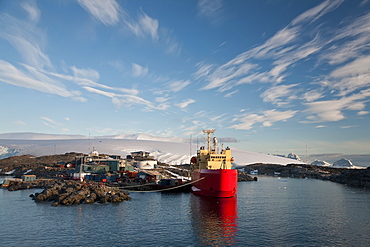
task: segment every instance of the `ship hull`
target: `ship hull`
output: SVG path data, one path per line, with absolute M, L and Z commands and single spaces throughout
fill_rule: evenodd
M 195 169 L 192 174 L 192 181 L 200 180 L 194 183 L 192 188 L 192 192 L 197 195 L 213 197 L 232 197 L 236 195 L 237 189 L 237 183 L 238 175 L 237 170 L 231 169 Z

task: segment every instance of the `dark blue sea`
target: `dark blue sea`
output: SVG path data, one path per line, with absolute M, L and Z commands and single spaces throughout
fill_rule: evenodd
M 28 195 L 42 190 L 27 190 L 11 192 L 0 189 L 0 246 L 174 246 L 340 246 L 370 246 L 370 192 L 326 181 L 306 179 L 290 179 L 284 180 L 273 177 L 260 177 L 257 182 L 240 182 L 237 198 L 219 199 L 199 197 L 189 193 L 131 193 L 132 200 L 115 205 L 111 204 L 101 204 L 51 207 L 51 203 L 36 204 Z

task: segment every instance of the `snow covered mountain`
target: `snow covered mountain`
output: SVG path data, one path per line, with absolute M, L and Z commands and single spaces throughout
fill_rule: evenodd
M 296 154 L 292 153 L 289 153 L 287 157 L 288 158 L 296 160 L 301 161 L 300 157 Z
M 343 158 L 333 163 L 334 168 L 335 167 L 346 168 L 353 167 L 353 165 L 351 161 L 347 159 Z
M 324 166 L 336 168 L 347 168 L 358 169 L 362 169 L 366 167 L 355 166 L 350 160 L 343 158 L 339 160 L 334 162 L 335 163 L 331 164 L 325 161 L 315 160 L 315 161 L 311 163 L 311 165 L 322 166 Z
M 87 137 L 77 138 L 74 137 L 69 139 L 59 135 L 50 135 L 31 133 L 24 133 L 24 139 L 21 139 L 22 134 L 17 133 L 13 134 L 0 134 L 0 158 L 4 158 L 16 155 L 29 154 L 37 156 L 56 154 L 60 154 L 70 152 L 79 152 L 88 153 L 96 149 L 99 153 L 114 154 L 125 156 L 134 151 L 145 151 L 149 152 L 159 161 L 173 165 L 189 163 L 191 156 L 196 155 L 197 145 L 192 144 L 190 149 L 190 144 L 187 139 L 158 137 L 144 134 L 103 137 L 85 138 Z M 299 164 L 303 164 L 303 162 L 282 157 L 264 154 L 239 150 L 230 146 L 235 160 L 235 166 L 241 166 L 258 163 L 273 164 L 279 164 L 284 165 L 294 163 Z
M 315 161 L 311 163 L 311 165 L 322 166 L 327 166 L 331 167 L 333 165 L 329 163 L 328 162 L 319 160 L 315 160 Z

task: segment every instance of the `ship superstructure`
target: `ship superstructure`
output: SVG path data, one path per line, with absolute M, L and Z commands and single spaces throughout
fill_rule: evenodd
M 194 169 L 192 173 L 192 180 L 195 181 L 192 191 L 196 194 L 200 195 L 216 197 L 233 197 L 237 191 L 237 170 L 232 169 L 232 165 L 233 159 L 230 148 L 225 148 L 222 146 L 221 150 L 218 150 L 218 140 L 213 136 L 213 145 L 211 145 L 211 135 L 216 131 L 212 129 L 202 130 L 207 136 L 207 147 L 201 147 L 197 153 L 197 157 L 192 157 L 191 162 L 194 166 Z

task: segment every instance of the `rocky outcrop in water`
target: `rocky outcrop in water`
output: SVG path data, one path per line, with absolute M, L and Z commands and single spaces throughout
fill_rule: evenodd
M 129 200 L 131 199 L 128 193 L 120 191 L 120 188 L 114 188 L 103 185 L 99 183 L 83 183 L 76 181 L 56 181 L 53 185 L 46 188 L 40 193 L 36 193 L 29 196 L 33 198 L 36 202 L 52 201 L 52 206 L 64 205 L 68 206 L 78 204 L 88 204 L 97 202 L 100 203 L 118 203 Z

